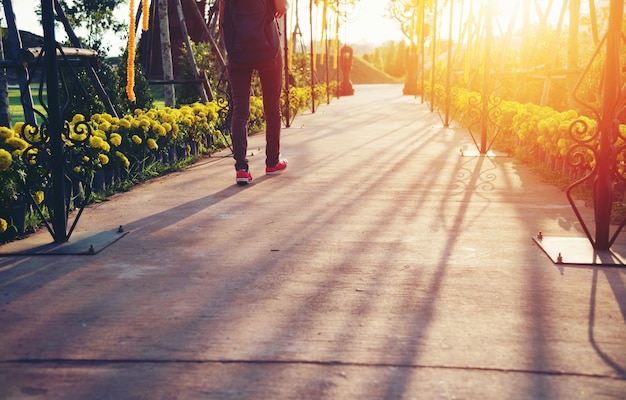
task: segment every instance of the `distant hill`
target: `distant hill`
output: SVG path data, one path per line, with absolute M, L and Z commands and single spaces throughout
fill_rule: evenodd
M 358 56 L 353 57 L 353 63 L 350 75 L 351 82 L 354 84 L 379 84 L 400 83 L 404 82 L 404 78 L 395 78 L 376 68 Z M 326 74 L 326 66 L 318 63 L 317 68 L 318 72 L 317 73 L 319 79 L 324 81 Z M 329 71 L 330 79 L 333 80 L 337 80 L 337 70 L 333 69 L 331 63 Z M 340 71 L 339 80 L 343 79 Z

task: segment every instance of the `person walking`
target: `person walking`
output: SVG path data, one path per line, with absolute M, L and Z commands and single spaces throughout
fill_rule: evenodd
M 221 28 L 227 53 L 227 71 L 231 89 L 232 109 L 231 133 L 236 173 L 236 184 L 243 185 L 252 182 L 253 178 L 250 172 L 247 157 L 248 133 L 247 127 L 250 114 L 250 98 L 252 75 L 256 69 L 260 78 L 266 126 L 266 174 L 278 174 L 287 168 L 287 161 L 280 158 L 281 113 L 280 102 L 282 87 L 282 77 L 283 61 L 280 49 L 279 29 L 276 19 L 281 17 L 286 13 L 288 6 L 287 0 L 220 0 Z

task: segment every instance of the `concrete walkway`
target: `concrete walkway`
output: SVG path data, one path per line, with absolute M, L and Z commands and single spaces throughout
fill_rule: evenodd
M 127 234 L 94 255 L 5 256 L 0 258 L 0 399 L 626 399 L 626 272 L 625 268 L 554 264 L 532 239 L 538 232 L 561 237 L 583 236 L 563 193 L 540 180 L 516 160 L 504 157 L 461 157 L 458 149 L 472 144 L 467 130 L 442 128 L 439 117 L 418 100 L 401 95 L 401 85 L 356 86 L 355 96 L 342 98 L 296 118 L 291 128 L 283 130 L 282 150 L 290 165 L 284 175 L 264 177 L 264 135 L 250 138 L 252 185 L 235 186 L 233 162 L 226 151 L 196 164 L 187 171 L 159 178 L 86 209 L 75 235 L 114 231 L 122 224 Z M 25 240 L 50 240 L 46 231 Z

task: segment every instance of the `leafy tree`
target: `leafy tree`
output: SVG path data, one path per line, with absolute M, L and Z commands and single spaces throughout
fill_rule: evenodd
M 114 17 L 114 10 L 119 6 L 125 3 L 127 0 L 59 0 L 63 10 L 74 30 L 78 28 L 85 28 L 88 36 L 80 38 L 84 47 L 90 48 L 95 50 L 102 54 L 106 54 L 110 49 L 110 45 L 105 45 L 104 40 L 105 35 L 110 32 L 119 33 L 127 29 L 127 24 L 116 20 Z
M 218 71 L 214 65 L 214 56 L 211 50 L 209 43 L 203 42 L 197 43 L 191 42 L 191 45 L 197 67 L 199 71 L 205 71 L 212 89 L 218 88 L 219 81 Z M 190 104 L 201 100 L 197 84 L 192 84 L 181 84 L 176 88 L 177 104 Z M 186 80 L 190 80 L 194 79 L 192 67 L 189 61 L 187 48 L 183 45 L 181 55 L 179 60 L 179 64 L 181 71 L 181 77 Z
M 135 62 L 135 90 L 136 98 L 135 102 L 130 102 L 127 97 L 125 90 L 127 82 L 127 60 L 128 52 L 125 52 L 121 58 L 120 62 L 116 71 L 120 82 L 110 89 L 107 85 L 106 90 L 113 90 L 117 89 L 121 93 L 118 98 L 118 102 L 114 103 L 116 107 L 116 111 L 122 115 L 133 111 L 136 109 L 148 109 L 154 107 L 154 96 L 140 63 Z

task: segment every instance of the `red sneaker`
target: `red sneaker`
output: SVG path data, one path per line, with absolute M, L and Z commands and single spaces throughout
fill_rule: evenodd
M 236 176 L 236 181 L 238 185 L 245 185 L 252 182 L 253 178 L 251 174 L 246 170 L 242 169 L 237 171 Z
M 273 167 L 266 167 L 266 174 L 271 175 L 277 174 L 281 172 L 287 168 L 287 160 L 281 160 Z

